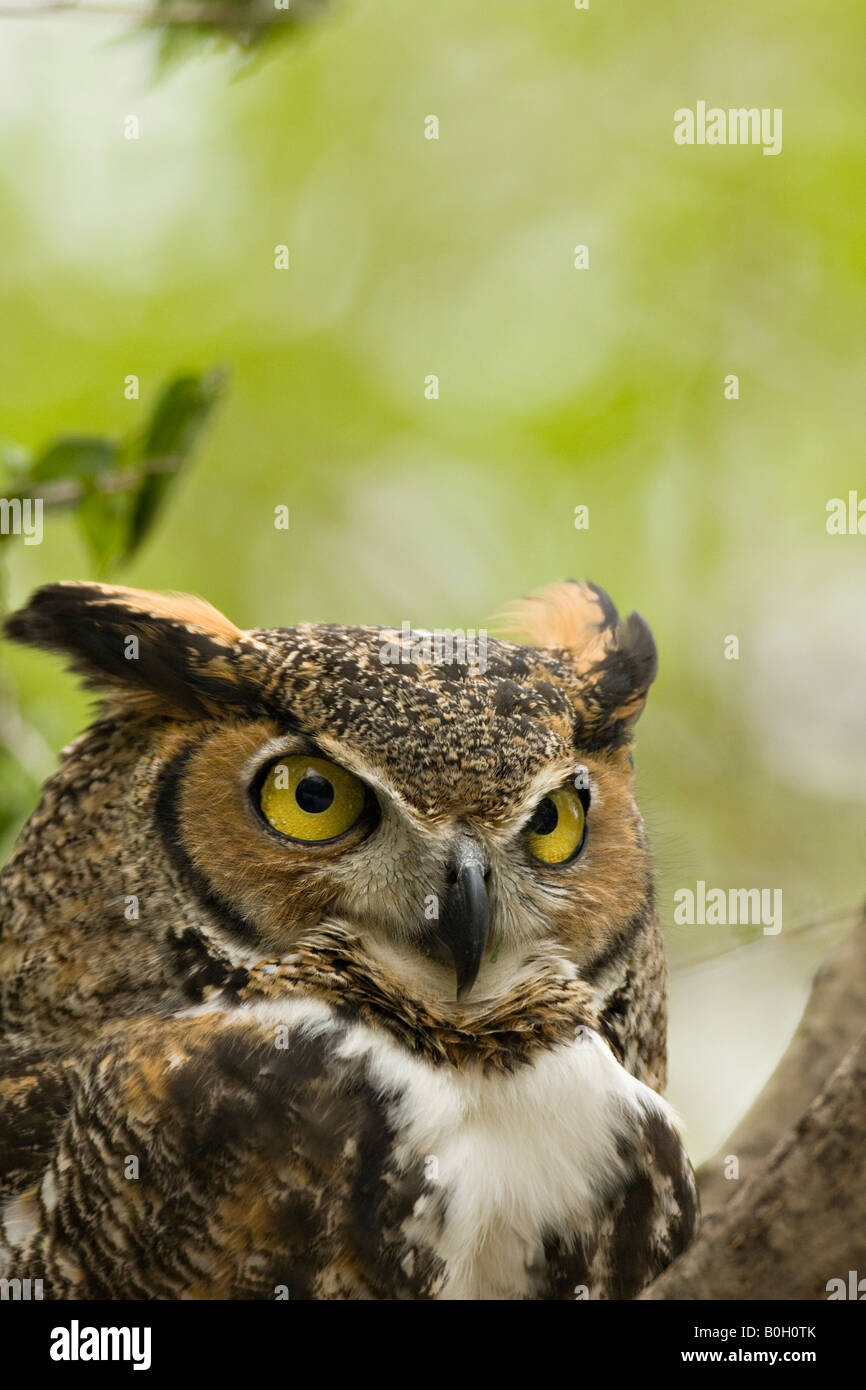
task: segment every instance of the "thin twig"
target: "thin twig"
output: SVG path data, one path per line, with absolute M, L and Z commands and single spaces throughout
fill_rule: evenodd
M 863 910 L 863 903 L 857 903 L 830 908 L 818 913 L 812 913 L 784 928 L 784 940 L 804 933 L 815 928 L 846 920 L 853 922 Z M 733 940 L 719 951 L 693 955 L 679 960 L 670 969 L 671 976 L 678 976 L 690 969 L 718 962 L 733 955 L 736 951 L 745 949 L 766 939 L 762 936 L 755 939 Z
M 284 24 L 294 24 L 297 20 L 288 9 L 254 11 L 243 6 L 205 3 L 173 3 L 164 7 L 89 3 L 89 0 L 40 0 L 35 4 L 0 3 L 0 17 L 31 17 L 68 12 L 74 12 L 96 16 L 126 18 L 147 26 L 185 26 L 204 25 L 215 28 L 245 28 L 268 29 Z
M 183 458 L 168 456 L 145 461 L 134 470 L 107 471 L 94 477 L 87 486 L 73 479 L 43 484 L 33 481 L 23 492 L 20 488 L 6 492 L 7 500 L 30 498 L 41 500 L 46 510 L 78 505 L 91 486 L 95 491 L 110 494 L 133 490 L 141 484 L 143 478 L 152 475 L 169 475 L 177 472 L 183 462 Z

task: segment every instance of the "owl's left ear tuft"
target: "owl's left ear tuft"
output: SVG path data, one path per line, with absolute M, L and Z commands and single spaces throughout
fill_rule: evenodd
M 595 584 L 570 580 L 557 583 L 517 602 L 502 615 L 511 629 L 534 646 L 556 652 L 570 664 L 579 680 L 575 701 L 585 734 L 606 742 L 622 741 L 643 709 L 649 688 L 658 672 L 657 648 L 646 621 L 635 611 L 622 620 L 608 593 Z
M 245 644 L 245 635 L 206 601 L 183 594 L 167 594 L 107 585 L 70 582 L 49 585 L 37 590 L 25 607 L 9 617 L 4 626 L 6 637 L 68 656 L 72 668 L 84 677 L 86 684 L 128 709 L 151 712 L 160 707 L 199 716 L 216 703 L 245 703 L 256 695 L 241 674 L 236 658 Z

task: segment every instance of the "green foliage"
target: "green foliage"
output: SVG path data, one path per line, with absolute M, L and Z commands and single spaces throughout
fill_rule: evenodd
M 128 515 L 128 529 L 121 559 L 131 559 L 152 528 L 172 488 L 180 470 L 191 455 L 221 393 L 224 378 L 222 372 L 216 371 L 201 377 L 187 376 L 177 378 L 166 386 L 159 399 L 141 446 L 141 458 L 150 461 L 150 467 L 143 469 L 141 485 L 134 491 Z
M 6 498 L 42 498 L 44 509 L 64 509 L 73 513 L 88 552 L 93 574 L 103 579 L 133 558 L 152 530 L 175 483 L 190 460 L 223 389 L 224 373 L 214 371 L 200 376 L 184 375 L 169 381 L 160 394 L 150 420 L 143 429 L 124 441 L 106 437 L 67 434 L 54 438 L 32 459 L 19 447 L 7 445 L 0 457 L 6 475 L 0 474 L 0 491 Z M 0 540 L 8 544 L 13 534 L 0 535 Z
M 256 55 L 295 35 L 307 20 L 315 17 L 327 7 L 327 0 L 287 0 L 278 8 L 273 0 L 156 0 L 146 22 L 159 29 L 159 67 L 164 72 L 207 48 L 243 50 Z
M 179 477 L 190 462 L 224 388 L 225 374 L 218 369 L 201 375 L 181 375 L 167 381 L 145 426 L 123 439 L 90 435 L 60 434 L 33 455 L 17 444 L 0 445 L 0 498 L 42 500 L 44 510 L 70 513 L 87 552 L 90 572 L 103 579 L 130 562 L 153 531 Z M 0 680 L 0 860 L 11 846 L 17 829 L 38 794 L 39 785 L 52 769 L 54 758 L 41 733 L 22 711 L 21 693 L 5 675 Z M 0 532 L 0 555 L 16 540 L 13 531 Z

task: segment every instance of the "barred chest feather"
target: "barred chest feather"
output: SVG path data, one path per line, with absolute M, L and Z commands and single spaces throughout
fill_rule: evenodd
M 255 1009 L 329 1046 L 335 1083 L 346 1069 L 382 1102 L 389 1142 L 380 1153 L 376 1183 L 394 1184 L 400 1175 L 423 1174 L 417 1195 L 387 1243 L 410 1282 L 424 1278 L 426 1296 L 441 1299 L 489 1299 L 631 1297 L 688 1242 L 695 1216 L 693 1178 L 670 1105 L 621 1067 L 597 1031 L 579 1026 L 573 1039 L 539 1051 L 533 1059 L 509 1073 L 434 1063 L 414 1056 L 388 1035 L 358 1022 L 347 1027 L 315 1000 L 295 1000 L 277 1010 Z M 340 1295 L 325 1275 L 318 1296 Z
M 413 1050 L 400 1037 L 316 997 L 297 996 L 238 1007 L 226 999 L 176 1014 L 155 1031 L 149 1019 L 125 1027 L 68 1072 L 69 1091 L 47 1166 L 6 1205 L 0 1267 L 5 1276 L 43 1278 L 47 1297 L 210 1299 L 631 1299 L 689 1243 L 697 1211 L 694 1182 L 672 1111 L 662 1099 L 623 1068 L 599 1033 L 586 1024 L 524 1055 L 510 1070 Z M 74 1165 L 68 1157 L 86 1146 L 86 1161 Z

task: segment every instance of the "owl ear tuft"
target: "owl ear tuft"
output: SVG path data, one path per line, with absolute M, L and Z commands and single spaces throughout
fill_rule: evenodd
M 658 660 L 655 642 L 646 621 L 634 611 L 623 620 L 609 595 L 595 584 L 570 580 L 556 583 L 519 601 L 504 614 L 513 630 L 534 646 L 558 652 L 572 666 L 579 681 L 575 701 L 586 733 L 595 735 L 601 741 L 621 742 L 643 709 L 649 688 L 657 673 Z
M 69 582 L 45 586 L 34 593 L 27 605 L 9 617 L 4 626 L 6 637 L 65 655 L 87 684 L 128 708 L 151 712 L 157 706 L 197 716 L 207 712 L 213 702 L 246 703 L 255 696 L 233 660 L 246 636 L 212 606 L 199 598 L 181 594 L 165 594 L 108 585 Z

